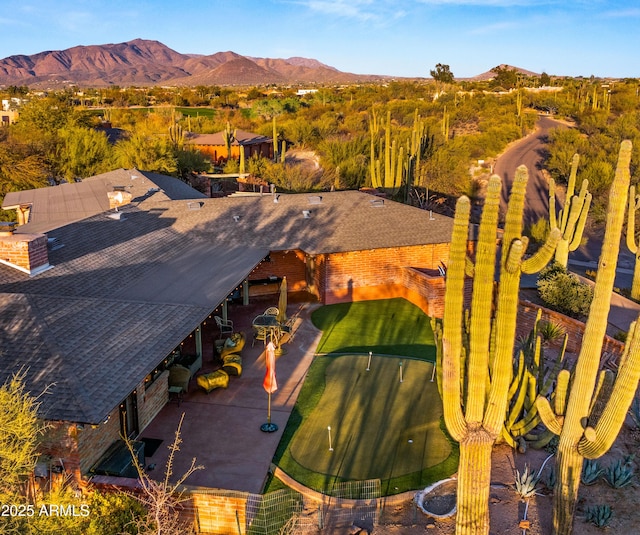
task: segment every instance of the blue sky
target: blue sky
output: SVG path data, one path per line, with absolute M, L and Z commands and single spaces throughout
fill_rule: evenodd
M 313 58 L 346 72 L 426 78 L 437 63 L 448 64 L 455 77 L 475 76 L 503 63 L 553 75 L 584 76 L 640 77 L 640 0 L 235 0 L 189 0 L 182 2 L 170 0 L 5 0 L 0 16 L 0 58 L 20 54 L 32 54 L 47 50 L 60 50 L 78 45 L 117 43 L 139 38 L 157 40 L 180 53 L 210 54 L 228 49 L 243 55 L 276 58 L 299 56 Z

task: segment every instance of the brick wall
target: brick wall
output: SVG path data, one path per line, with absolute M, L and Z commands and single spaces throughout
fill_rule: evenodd
M 449 244 L 434 244 L 406 247 L 369 250 L 330 254 L 325 259 L 326 264 L 324 276 L 321 280 L 319 290 L 325 304 L 344 302 L 366 298 L 383 298 L 398 291 L 398 287 L 403 285 L 405 277 L 405 267 L 416 267 L 435 270 L 442 263 L 446 264 L 448 260 Z
M 145 391 L 144 381 L 138 386 L 136 391 L 137 395 L 138 419 L 139 428 L 141 433 L 160 411 L 168 401 L 168 381 L 169 371 L 165 370 Z
M 563 327 L 569 336 L 566 351 L 570 353 L 579 353 L 584 332 L 585 324 L 582 322 L 528 301 L 521 300 L 518 313 L 516 335 L 518 337 L 523 336 L 527 336 L 532 329 L 539 309 L 542 311 L 541 319 L 552 322 Z M 616 362 L 623 351 L 624 347 L 623 343 L 609 336 L 604 337 L 602 352 L 607 354 L 604 360 L 611 363 Z
M 305 254 L 301 251 L 298 250 L 294 251 L 287 251 L 271 252 L 269 256 L 270 260 L 261 262 L 252 272 L 249 277 L 249 281 L 271 277 L 287 277 L 287 291 L 294 292 L 306 289 L 307 285 L 305 274 Z M 272 294 L 278 293 L 280 288 L 279 282 L 272 284 L 250 286 L 250 296 Z
M 225 491 L 226 496 L 217 495 L 203 491 L 191 490 L 190 495 L 191 499 L 185 503 L 185 513 L 194 519 L 199 533 L 224 534 L 238 534 L 240 529 L 240 533 L 246 533 L 246 504 L 249 493 Z
M 82 429 L 78 430 L 77 439 L 80 469 L 83 474 L 87 473 L 92 466 L 96 463 L 109 447 L 112 443 L 120 438 L 120 426 L 119 409 L 115 408 L 110 414 L 108 420 L 104 423 L 93 426 L 91 425 L 85 425 Z
M 30 274 L 48 267 L 48 248 L 46 235 L 42 234 L 22 234 L 0 233 L 0 261 L 10 265 Z

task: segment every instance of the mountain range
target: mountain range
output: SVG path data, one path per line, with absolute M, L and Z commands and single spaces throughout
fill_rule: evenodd
M 219 52 L 211 55 L 181 54 L 155 40 L 136 39 L 125 43 L 79 46 L 57 51 L 46 51 L 31 55 L 15 55 L 0 60 L 0 86 L 23 85 L 35 88 L 54 89 L 71 85 L 86 87 L 171 85 L 177 86 L 216 85 L 251 86 L 273 84 L 318 84 L 371 82 L 388 81 L 396 77 L 381 75 L 365 75 L 344 72 L 313 59 L 298 57 L 275 59 L 244 56 L 231 51 Z M 491 70 L 466 80 L 487 80 L 495 76 Z M 535 73 L 507 65 L 500 65 L 501 68 L 513 69 L 528 76 L 539 76 Z
M 73 47 L 65 50 L 41 52 L 33 55 L 15 55 L 0 60 L 0 85 L 26 85 L 30 87 L 53 88 L 69 85 L 84 87 L 126 86 L 177 85 L 189 86 L 202 85 L 235 85 L 341 83 L 385 80 L 391 77 L 346 73 L 313 59 L 294 57 L 286 59 L 274 59 L 243 56 L 230 51 L 210 55 L 180 54 L 158 41 L 136 39 L 124 43 Z

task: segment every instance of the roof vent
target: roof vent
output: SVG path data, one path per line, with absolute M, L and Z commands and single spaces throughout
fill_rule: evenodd
M 373 207 L 383 207 L 384 205 L 384 199 L 380 198 L 377 198 L 370 201 L 370 206 Z
M 234 215 L 233 218 L 236 223 L 240 221 L 241 217 L 240 215 Z
M 318 195 L 312 195 L 314 196 L 309 196 L 308 199 L 309 204 L 321 204 L 322 202 L 322 196 Z
M 277 195 L 274 195 L 273 202 L 275 203 L 279 203 L 279 199 L 280 195 L 279 194 L 275 194 Z
M 124 221 L 126 218 L 125 218 L 123 213 L 118 211 L 114 211 L 116 212 L 109 213 L 108 216 L 110 218 L 114 220 L 120 221 Z
M 54 251 L 64 247 L 64 245 L 61 241 L 54 237 L 50 237 L 47 239 L 48 247 L 49 251 Z
M 126 191 L 127 186 L 121 185 L 114 186 L 116 185 L 113 186 L 113 190 L 114 192 L 121 191 Z
M 200 210 L 204 203 L 202 202 L 196 201 L 192 201 L 194 202 L 187 202 L 187 206 L 188 210 Z
M 152 187 L 148 189 L 148 193 L 154 193 L 159 192 L 161 191 L 159 187 Z
M 303 218 L 308 219 L 311 217 L 311 211 L 309 210 L 302 210 Z

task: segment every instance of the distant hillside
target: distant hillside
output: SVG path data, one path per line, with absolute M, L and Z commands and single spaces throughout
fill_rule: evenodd
M 517 67 L 505 64 L 500 64 L 492 69 L 498 68 L 503 69 L 514 70 L 517 72 L 526 76 L 536 77 L 540 77 L 540 74 Z M 486 81 L 491 80 L 496 77 L 495 73 L 490 70 L 475 76 L 471 78 L 467 78 L 466 80 L 473 81 Z
M 157 41 L 136 39 L 126 43 L 84 46 L 79 46 L 59 51 L 47 51 L 32 55 L 16 55 L 0 60 L 0 85 L 27 85 L 31 87 L 53 87 L 72 84 L 85 87 L 170 84 L 175 85 L 258 85 L 276 83 L 344 83 L 383 80 L 391 77 L 372 75 L 360 75 L 342 72 L 313 59 L 295 57 L 287 59 L 275 59 L 246 57 L 230 51 L 210 55 L 180 54 Z

